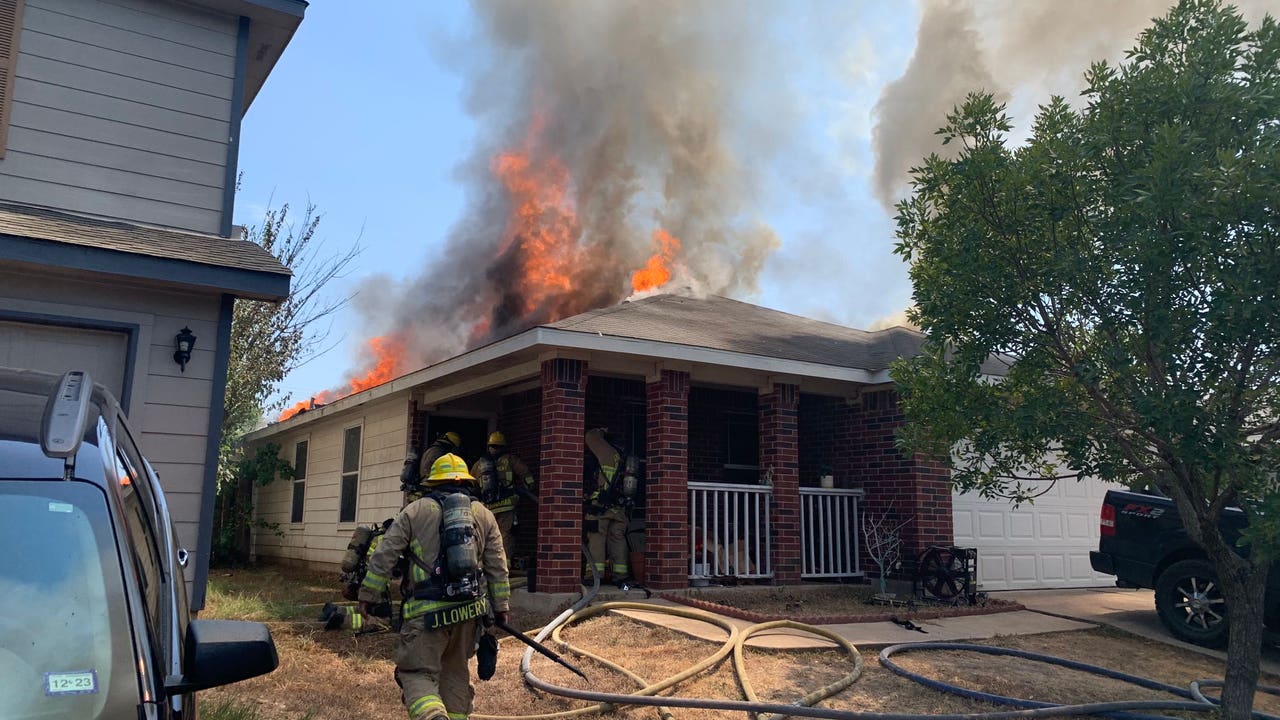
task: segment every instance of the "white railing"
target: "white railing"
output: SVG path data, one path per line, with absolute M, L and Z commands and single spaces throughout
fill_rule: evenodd
M 802 554 L 801 578 L 826 578 L 862 576 L 859 557 L 860 527 L 859 507 L 864 491 L 860 489 L 837 489 L 800 487 Z
M 740 578 L 772 578 L 770 516 L 773 487 L 763 486 L 690 482 L 688 486 L 690 521 L 690 578 L 734 576 Z

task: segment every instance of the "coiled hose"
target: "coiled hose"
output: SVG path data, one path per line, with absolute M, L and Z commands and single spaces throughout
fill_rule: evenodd
M 784 620 L 760 623 L 741 630 L 725 617 L 696 609 L 629 602 L 613 602 L 589 605 L 599 591 L 600 579 L 585 545 L 583 549 L 593 573 L 593 586 L 577 602 L 546 625 L 535 637 L 540 643 L 550 638 L 563 650 L 590 659 L 629 678 L 640 688 L 631 694 L 613 693 L 559 686 L 536 677 L 531 668 L 534 651 L 526 648 L 519 667 L 528 686 L 553 695 L 592 702 L 590 706 L 549 713 L 514 716 L 471 715 L 476 720 L 555 720 L 608 712 L 622 705 L 656 706 L 661 720 L 674 720 L 671 708 L 691 708 L 748 712 L 758 720 L 779 720 L 785 717 L 827 718 L 833 720 L 1013 720 L 1101 714 L 1129 720 L 1171 720 L 1168 716 L 1136 714 L 1132 711 L 1211 712 L 1217 707 L 1197 689 L 1211 686 L 1219 681 L 1200 681 L 1190 690 L 1057 657 L 1004 648 L 958 643 L 915 643 L 890 646 L 880 654 L 880 663 L 896 674 L 940 691 L 1022 709 L 962 714 L 934 714 L 859 712 L 812 706 L 852 685 L 863 672 L 863 660 L 856 648 L 846 639 L 820 627 Z M 1068 705 L 1057 705 L 968 690 L 907 671 L 890 659 L 894 654 L 928 649 L 968 651 L 1025 658 L 1087 672 L 1188 698 L 1184 701 L 1168 700 L 1118 701 Z M 561 631 L 572 623 L 616 609 L 633 609 L 691 618 L 724 628 L 728 638 L 716 652 L 676 675 L 653 684 L 612 661 L 568 644 L 561 636 Z M 758 632 L 781 627 L 805 631 L 832 641 L 850 657 L 851 669 L 844 677 L 792 703 L 760 702 L 749 681 L 745 665 L 745 642 Z M 736 678 L 747 700 L 656 696 L 718 664 L 732 653 Z M 1277 716 L 1255 712 L 1257 720 L 1280 720 Z

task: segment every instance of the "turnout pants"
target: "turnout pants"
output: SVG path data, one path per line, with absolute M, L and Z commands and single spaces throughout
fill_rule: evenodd
M 479 627 L 478 622 L 468 621 L 434 630 L 427 629 L 423 616 L 404 621 L 396 657 L 395 679 L 402 691 L 402 699 L 407 709 L 410 720 L 423 720 L 448 717 L 452 720 L 464 720 L 471 712 L 474 694 L 470 681 L 468 659 L 474 653 Z
M 506 558 L 509 566 L 511 561 L 514 548 L 514 527 L 516 514 L 514 510 L 494 514 L 501 534 L 504 552 Z
M 600 515 L 586 515 L 585 520 L 588 526 L 595 520 L 597 531 L 588 532 L 587 543 L 596 570 L 603 575 L 606 567 L 606 561 L 615 581 L 629 575 L 627 542 L 625 534 L 627 521 L 621 509 L 613 508 Z

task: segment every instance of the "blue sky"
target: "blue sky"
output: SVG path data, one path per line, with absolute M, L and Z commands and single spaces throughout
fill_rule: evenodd
M 235 215 L 237 224 L 256 225 L 268 206 L 317 204 L 324 217 L 318 235 L 335 253 L 359 238 L 363 251 L 332 292 L 352 293 L 360 280 L 378 274 L 403 280 L 442 260 L 443 240 L 465 211 L 465 189 L 454 173 L 476 142 L 476 125 L 464 106 L 467 79 L 449 67 L 448 49 L 474 35 L 475 19 L 465 3 L 383 0 L 372 13 L 368 4 L 324 0 L 313 2 L 301 27 L 243 121 L 240 166 L 244 176 Z M 803 100 L 797 127 L 787 129 L 800 138 L 822 184 L 784 173 L 772 178 L 759 199 L 761 214 L 781 237 L 781 246 L 764 267 L 759 294 L 740 298 L 777 309 L 862 327 L 904 308 L 911 296 L 905 268 L 892 253 L 893 221 L 870 192 L 872 109 L 883 85 L 900 75 L 912 51 L 917 20 L 915 4 L 884 3 L 859 10 L 853 23 L 844 11 L 838 31 L 811 32 L 823 18 L 782 17 L 779 33 L 795 44 L 795 67 L 789 78 Z M 334 319 L 330 340 L 334 348 L 286 378 L 282 391 L 296 400 L 339 383 L 365 338 L 360 317 L 349 307 Z

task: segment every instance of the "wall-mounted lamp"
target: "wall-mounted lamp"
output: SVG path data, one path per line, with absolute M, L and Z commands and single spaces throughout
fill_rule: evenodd
M 179 364 L 182 372 L 185 372 L 185 366 L 190 360 L 193 347 L 197 338 L 188 327 L 185 326 L 175 337 L 175 351 L 173 357 L 175 362 Z

